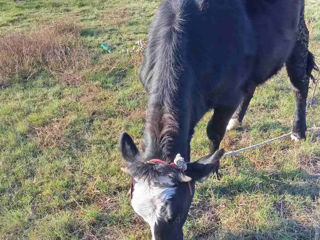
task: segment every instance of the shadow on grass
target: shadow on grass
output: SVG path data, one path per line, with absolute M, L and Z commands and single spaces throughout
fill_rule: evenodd
M 243 133 L 241 132 L 245 131 L 250 131 L 255 130 L 259 132 L 259 133 L 264 132 L 276 131 L 280 131 L 285 133 L 290 131 L 291 127 L 286 126 L 278 122 L 266 122 L 262 123 L 257 123 L 254 125 L 252 125 L 252 126 L 245 123 L 237 128 L 236 127 L 237 132 Z
M 96 82 L 100 82 L 103 89 L 107 89 L 120 90 L 120 88 L 124 87 L 125 85 L 128 69 L 124 68 L 117 67 L 112 70 L 108 73 L 100 72 L 95 72 L 89 73 L 86 77 L 88 81 Z
M 83 29 L 80 34 L 81 34 L 82 37 L 97 37 L 103 34 L 103 31 L 93 28 L 85 28 L 87 29 Z
M 317 180 L 320 180 L 320 177 L 316 175 L 309 175 L 306 171 L 302 170 L 294 170 L 287 172 L 279 172 L 270 174 L 264 171 L 253 171 L 249 172 L 241 171 L 238 178 L 229 180 L 227 184 L 223 185 L 214 186 L 212 189 L 213 192 L 219 196 L 233 197 L 240 194 L 244 192 L 249 194 L 254 193 L 260 192 L 271 195 L 278 194 L 282 194 L 299 195 L 305 197 L 310 197 L 314 200 L 319 196 L 320 192 L 320 186 L 317 182 Z
M 286 220 L 278 226 L 272 227 L 273 228 L 268 228 L 262 231 L 251 230 L 237 234 L 222 230 L 215 231 L 214 229 L 211 231 L 204 233 L 197 234 L 189 239 L 192 240 L 233 240 L 237 239 L 248 240 L 269 240 L 292 239 L 315 239 L 315 235 L 319 230 L 313 227 L 306 225 L 304 225 L 292 220 Z
M 286 132 L 290 131 L 290 127 L 282 125 L 281 123 L 277 122 L 258 122 L 253 126 L 253 130 L 258 131 L 260 134 L 263 133 L 274 131 L 277 131 Z

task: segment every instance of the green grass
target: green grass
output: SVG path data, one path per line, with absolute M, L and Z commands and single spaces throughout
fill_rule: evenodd
M 70 84 L 58 75 L 41 68 L 28 79 L 18 73 L 9 77 L 0 88 L 0 239 L 150 239 L 149 227 L 131 209 L 127 193 L 129 186 L 129 177 L 119 170 L 123 162 L 117 148 L 118 137 L 122 131 L 129 131 L 139 144 L 143 132 L 146 94 L 138 80 L 138 70 L 141 60 L 141 53 L 137 41 L 146 39 L 149 25 L 160 0 L 54 0 L 37 0 L 15 1 L 0 0 L 0 37 L 18 30 L 27 32 L 60 19 L 68 19 L 82 28 L 80 36 L 84 51 L 91 52 L 93 62 L 79 73 L 80 81 L 76 84 Z M 296 144 L 287 139 L 222 161 L 223 178 L 219 181 L 213 176 L 201 184 L 197 184 L 195 196 L 184 231 L 187 239 L 314 239 L 315 231 L 319 231 L 320 213 L 320 143 L 309 135 L 306 141 Z M 238 149 L 290 131 L 294 107 L 293 95 L 287 75 L 283 70 L 274 79 L 258 89 L 247 114 L 242 129 L 227 133 L 222 145 L 228 150 Z M 320 4 L 318 0 L 307 0 L 306 14 L 311 35 L 311 49 L 316 56 L 320 56 Z M 192 160 L 208 153 L 208 141 L 204 133 L 210 113 L 198 124 L 192 143 Z M 308 109 L 307 126 L 312 127 L 320 124 L 320 105 Z M 100 47 L 101 43 L 108 43 L 115 49 L 108 54 Z M 320 101 L 319 89 L 315 96 Z

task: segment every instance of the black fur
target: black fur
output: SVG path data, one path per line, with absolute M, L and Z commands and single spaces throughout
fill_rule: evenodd
M 318 72 L 319 70 L 318 66 L 316 65 L 314 56 L 309 50 L 308 54 L 307 69 L 307 74 L 315 83 L 317 79 L 312 75 L 312 71 L 314 70 Z
M 190 161 L 190 143 L 195 126 L 205 113 L 214 108 L 214 114 L 208 125 L 207 134 L 211 144 L 211 154 L 217 150 L 224 135 L 227 124 L 242 100 L 248 95 L 249 101 L 242 105 L 246 109 L 257 85 L 263 83 L 279 71 L 286 62 L 290 77 L 295 88 L 297 105 L 293 130 L 301 138 L 305 137 L 305 103 L 308 90 L 308 83 L 312 70 L 316 68 L 312 54 L 308 50 L 308 33 L 304 21 L 304 0 L 163 0 L 154 18 L 150 31 L 145 55 L 140 72 L 140 79 L 148 94 L 148 101 L 145 132 L 144 137 L 144 150 L 132 171 L 133 175 L 146 176 L 150 179 L 155 178 L 167 170 L 165 166 L 154 166 L 143 163 L 153 158 L 160 158 L 169 163 L 173 161 L 177 153 L 182 154 L 186 161 Z M 155 228 L 155 239 L 182 239 L 182 229 L 192 198 L 188 196 L 187 187 L 178 185 L 176 196 L 168 203 L 176 212 L 176 218 L 169 222 L 164 220 L 159 222 Z

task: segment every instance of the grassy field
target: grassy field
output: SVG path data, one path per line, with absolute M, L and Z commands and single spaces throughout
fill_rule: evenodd
M 137 75 L 150 22 L 160 0 L 0 0 L 0 239 L 150 239 L 149 227 L 131 210 L 128 196 L 129 178 L 119 170 L 123 163 L 118 151 L 117 144 L 120 133 L 126 130 L 139 142 L 143 133 L 146 96 Z M 288 139 L 242 154 L 233 159 L 227 158 L 222 161 L 222 180 L 211 177 L 205 182 L 197 185 L 194 201 L 184 230 L 186 239 L 315 239 L 315 235 L 320 235 L 320 140 L 308 133 L 307 141 L 295 144 Z M 241 129 L 227 133 L 222 145 L 227 151 L 247 146 L 290 131 L 294 108 L 293 94 L 286 72 L 282 71 L 274 79 L 258 89 Z M 320 56 L 320 0 L 307 0 L 306 18 L 311 35 L 311 49 L 316 56 Z M 208 153 L 208 142 L 205 134 L 209 113 L 198 125 L 192 143 L 192 160 Z M 308 109 L 307 125 L 311 127 L 320 125 L 320 105 L 314 105 Z M 110 54 L 100 47 L 103 42 L 114 47 Z M 315 96 L 320 103 L 320 90 Z

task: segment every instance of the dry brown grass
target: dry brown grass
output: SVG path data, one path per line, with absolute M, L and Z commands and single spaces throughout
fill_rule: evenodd
M 64 145 L 65 144 L 65 140 L 64 139 L 63 134 L 67 127 L 72 121 L 72 118 L 61 118 L 63 119 L 58 119 L 53 121 L 53 122 L 48 125 L 41 127 L 34 128 L 34 130 L 35 140 L 43 147 L 49 148 L 60 147 Z
M 126 8 L 118 9 L 120 8 L 112 8 L 107 10 L 103 18 L 104 20 L 108 22 L 108 25 L 114 26 L 118 26 L 122 24 L 127 23 L 130 19 L 130 13 L 128 9 Z
M 267 219 L 259 217 L 259 215 L 268 202 L 266 198 L 263 194 L 259 194 L 252 196 L 246 194 L 237 195 L 234 199 L 234 207 L 230 208 L 224 208 L 220 213 L 219 211 L 222 228 L 229 231 L 231 233 L 237 235 L 242 235 L 242 229 L 250 229 L 251 225 L 261 229 L 269 224 L 268 223 Z M 238 220 L 241 219 L 241 221 Z
M 306 155 L 300 154 L 299 159 L 299 166 L 309 174 L 312 175 L 320 175 L 320 156 L 316 154 L 308 155 Z
M 101 88 L 100 83 L 88 83 L 80 87 L 81 88 L 83 93 L 79 100 L 84 107 L 84 108 L 88 115 L 92 115 L 94 113 L 98 114 L 98 113 L 102 111 L 104 103 L 107 97 L 105 93 L 103 92 Z
M 66 22 L 54 22 L 49 25 L 40 26 L 35 29 L 28 32 L 14 32 L 6 35 L 0 38 L 0 84 L 5 82 L 11 76 L 18 73 L 24 79 L 29 79 L 37 72 L 41 70 L 47 70 L 63 81 L 73 85 L 77 85 L 81 78 L 78 73 L 82 69 L 90 63 L 90 53 L 83 46 L 80 39 L 80 27 L 70 21 Z

